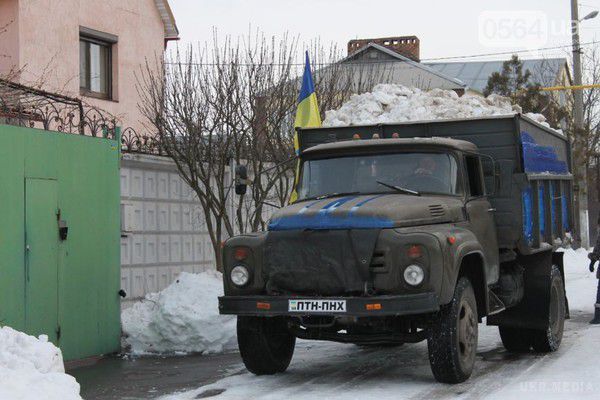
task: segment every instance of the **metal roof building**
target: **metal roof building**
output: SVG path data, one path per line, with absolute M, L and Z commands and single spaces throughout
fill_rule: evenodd
M 413 60 L 397 52 L 375 43 L 369 44 L 352 53 L 339 62 L 345 66 L 345 70 L 357 77 L 369 74 L 373 76 L 377 83 L 394 83 L 412 87 L 417 87 L 423 90 L 430 90 L 436 88 L 459 91 L 463 92 L 466 88 L 464 83 L 457 79 L 419 62 Z M 327 73 L 327 67 L 316 73 Z
M 433 63 L 424 63 L 430 68 L 444 75 L 455 78 L 467 85 L 470 90 L 476 91 L 482 93 L 486 87 L 488 79 L 492 73 L 502 71 L 504 60 L 497 61 L 476 61 Z M 543 86 L 549 86 L 561 83 L 567 83 L 570 79 L 567 61 L 565 58 L 553 58 L 549 59 L 540 59 L 522 60 L 524 69 L 531 71 L 531 82 L 540 84 Z

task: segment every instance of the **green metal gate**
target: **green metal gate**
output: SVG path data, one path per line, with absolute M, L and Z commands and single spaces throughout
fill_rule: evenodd
M 65 361 L 120 351 L 120 216 L 119 175 L 120 147 L 118 137 L 93 137 L 77 134 L 69 134 L 0 124 L 0 325 L 6 325 L 33 335 L 45 334 L 62 349 Z

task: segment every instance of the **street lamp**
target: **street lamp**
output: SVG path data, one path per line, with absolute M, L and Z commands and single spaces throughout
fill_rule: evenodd
M 586 20 L 592 19 L 599 15 L 599 11 L 596 10 L 591 12 L 581 19 L 579 22 Z

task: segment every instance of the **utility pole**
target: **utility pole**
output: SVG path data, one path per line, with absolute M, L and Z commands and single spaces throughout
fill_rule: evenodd
M 583 92 L 579 89 L 572 92 L 574 97 L 573 132 L 573 145 L 575 152 L 574 159 L 578 166 L 574 166 L 577 173 L 575 175 L 575 181 L 578 210 L 578 215 L 574 222 L 578 228 L 574 231 L 579 232 L 580 245 L 585 248 L 589 248 L 589 226 L 587 188 L 587 166 L 585 162 L 580 162 L 583 158 L 586 147 L 585 133 L 583 127 Z M 582 85 L 581 49 L 580 45 L 578 4 L 577 0 L 571 0 L 572 38 L 573 64 L 573 70 L 574 86 Z

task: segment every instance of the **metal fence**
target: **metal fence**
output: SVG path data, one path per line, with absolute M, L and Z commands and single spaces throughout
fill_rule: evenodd
M 122 131 L 121 136 L 122 151 L 125 153 L 134 153 L 151 155 L 166 156 L 166 152 L 163 150 L 155 136 L 142 134 L 129 127 Z
M 16 83 L 5 79 L 0 79 L 0 122 L 5 124 L 68 133 L 115 139 L 117 132 L 117 120 L 114 116 L 107 112 L 84 102 L 80 99 L 46 91 Z

